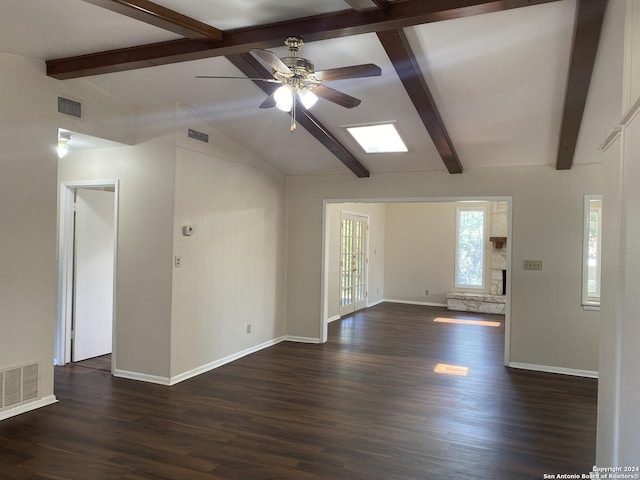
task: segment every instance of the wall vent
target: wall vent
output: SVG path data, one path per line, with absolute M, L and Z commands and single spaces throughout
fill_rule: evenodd
M 21 368 L 15 368 L 10 370 L 5 371 L 4 399 L 3 404 L 4 407 L 13 406 L 21 402 L 20 394 L 21 376 L 22 371 Z
M 202 132 L 189 128 L 188 131 L 188 137 L 205 143 L 209 143 L 209 135 L 203 132 Z
M 38 379 L 39 373 L 38 364 L 33 364 L 22 367 L 22 401 L 32 400 L 38 398 Z
M 9 407 L 13 407 L 21 403 L 39 398 L 39 363 L 33 363 L 0 371 L 0 409 Z
M 58 112 L 78 118 L 82 118 L 82 104 L 77 101 L 62 97 L 58 97 Z

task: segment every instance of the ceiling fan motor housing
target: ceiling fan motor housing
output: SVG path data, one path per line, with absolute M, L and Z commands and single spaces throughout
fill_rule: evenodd
M 292 52 L 296 52 L 302 47 L 304 43 L 302 38 L 297 36 L 290 36 L 286 38 L 284 42 L 288 49 Z
M 305 58 L 299 57 L 285 57 L 281 58 L 282 62 L 297 76 L 305 78 L 314 73 L 314 64 L 309 60 Z

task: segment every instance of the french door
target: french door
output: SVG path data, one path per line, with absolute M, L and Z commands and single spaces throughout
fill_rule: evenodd
M 343 213 L 341 219 L 341 246 L 340 269 L 340 314 L 345 315 L 365 307 L 367 292 L 367 268 L 368 256 L 367 252 L 368 228 L 368 218 L 366 217 Z

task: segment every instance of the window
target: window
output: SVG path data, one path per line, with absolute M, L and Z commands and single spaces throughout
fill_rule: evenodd
M 584 205 L 584 233 L 583 256 L 583 272 L 582 305 L 586 308 L 590 307 L 599 308 L 600 304 L 601 274 L 601 255 L 602 233 L 602 195 L 586 195 Z
M 456 247 L 455 270 L 455 287 L 460 288 L 475 288 L 480 289 L 484 288 L 484 265 L 485 251 L 484 247 L 485 217 L 485 207 L 458 207 L 456 221 Z

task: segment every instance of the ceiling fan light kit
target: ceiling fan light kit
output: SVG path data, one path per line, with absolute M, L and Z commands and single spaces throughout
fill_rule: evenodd
M 310 109 L 317 102 L 318 98 L 309 88 L 304 88 L 298 91 L 298 96 L 301 101 L 303 105 L 306 109 Z
M 277 108 L 285 112 L 291 112 L 294 102 L 294 97 L 296 94 L 298 99 L 303 104 L 304 108 L 309 109 L 317 102 L 318 98 L 307 86 L 297 90 L 288 85 L 282 85 L 273 93 Z
M 293 104 L 293 98 L 294 92 L 292 88 L 288 85 L 282 85 L 275 91 L 273 95 L 276 102 L 276 107 L 282 111 L 287 112 L 291 111 Z
M 295 36 L 288 36 L 284 42 L 290 52 L 290 56 L 280 58 L 270 51 L 261 49 L 254 49 L 250 51 L 252 55 L 272 68 L 271 78 L 223 77 L 211 76 L 200 76 L 196 78 L 233 78 L 281 84 L 259 108 L 270 108 L 274 106 L 283 111 L 291 113 L 291 131 L 296 130 L 295 112 L 298 99 L 305 109 L 310 109 L 320 97 L 346 108 L 353 108 L 360 104 L 360 100 L 323 84 L 327 81 L 375 76 L 381 76 L 381 70 L 378 66 L 371 64 L 356 65 L 345 67 L 340 67 L 316 72 L 313 62 L 296 54 L 304 44 L 302 38 Z

